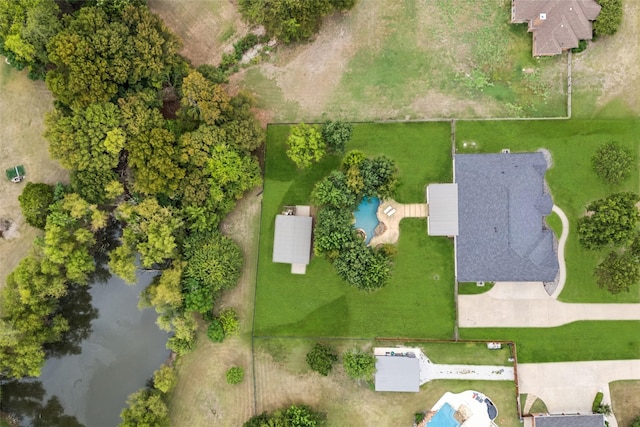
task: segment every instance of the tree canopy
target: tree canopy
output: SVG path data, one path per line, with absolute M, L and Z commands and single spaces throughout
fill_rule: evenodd
M 599 287 L 607 290 L 613 294 L 617 294 L 621 292 L 628 292 L 631 285 L 637 283 L 640 279 L 640 264 L 638 258 L 634 257 L 630 252 L 619 253 L 612 251 L 608 255 L 596 268 L 594 274 Z
M 588 214 L 578 220 L 578 231 L 580 242 L 586 249 L 598 249 L 608 245 L 620 246 L 630 242 L 635 237 L 637 225 L 640 220 L 640 212 L 635 205 L 640 199 L 639 195 L 631 193 L 616 193 L 603 199 L 592 202 L 586 208 Z
M 368 380 L 372 378 L 376 370 L 376 358 L 371 352 L 351 351 L 344 354 L 343 359 L 343 364 L 345 372 L 352 378 L 355 379 L 363 378 Z
M 351 139 L 353 128 L 352 124 L 339 121 L 326 121 L 322 126 L 322 136 L 329 150 L 340 154 L 344 153 L 346 145 Z
M 628 179 L 631 175 L 634 165 L 634 158 L 630 150 L 616 142 L 611 141 L 601 146 L 597 149 L 595 154 L 592 158 L 592 166 L 594 171 L 599 178 L 606 183 L 612 185 L 616 185 Z
M 330 347 L 318 343 L 317 342 L 308 354 L 307 352 L 306 360 L 309 367 L 313 370 L 324 376 L 328 375 L 332 369 L 333 365 L 337 360 L 337 356 Z
M 18 198 L 20 203 L 22 213 L 27 223 L 32 226 L 40 229 L 44 229 L 49 211 L 49 208 L 54 201 L 54 191 L 52 186 L 42 183 L 36 183 L 28 182 Z
M 313 126 L 301 123 L 292 127 L 287 142 L 288 146 L 287 151 L 287 156 L 295 163 L 298 168 L 303 169 L 310 167 L 312 163 L 320 161 L 324 156 L 326 152 L 326 144 L 317 126 Z
M 170 425 L 168 408 L 159 392 L 152 390 L 144 389 L 130 395 L 127 400 L 128 407 L 122 410 L 121 415 L 122 421 L 119 426 L 122 427 L 134 427 L 147 426 L 162 427 Z
M 594 21 L 593 26 L 594 33 L 598 36 L 612 35 L 617 32 L 622 22 L 623 10 L 622 0 L 597 0 L 601 7 L 601 11 L 596 20 Z

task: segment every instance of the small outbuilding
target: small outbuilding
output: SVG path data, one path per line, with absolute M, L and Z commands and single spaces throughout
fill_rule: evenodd
M 458 187 L 456 183 L 450 183 L 448 184 L 430 184 L 427 188 L 427 199 L 429 216 L 428 217 L 428 235 L 437 236 L 448 236 L 452 237 L 458 235 Z
M 304 274 L 309 263 L 311 252 L 312 224 L 312 217 L 308 215 L 309 209 L 299 209 L 299 211 L 307 215 L 283 214 L 277 215 L 275 221 L 275 230 L 273 252 L 273 262 L 280 263 L 292 264 L 292 273 L 297 274 Z
M 375 391 L 402 392 L 418 392 L 420 385 L 420 368 L 419 359 L 415 357 L 400 356 L 396 355 L 392 356 L 388 356 L 376 355 Z
M 546 414 L 542 415 L 533 415 L 533 426 L 536 427 L 603 427 L 605 424 L 604 416 L 601 414 L 585 414 L 553 415 Z

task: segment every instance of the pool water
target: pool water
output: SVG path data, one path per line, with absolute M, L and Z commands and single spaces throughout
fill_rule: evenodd
M 427 424 L 427 427 L 459 427 L 460 424 L 454 417 L 455 410 L 446 402 L 431 419 Z
M 355 220 L 354 228 L 364 230 L 366 234 L 365 244 L 369 244 L 370 240 L 374 236 L 376 227 L 379 223 L 376 213 L 381 201 L 375 197 L 365 197 L 354 212 Z

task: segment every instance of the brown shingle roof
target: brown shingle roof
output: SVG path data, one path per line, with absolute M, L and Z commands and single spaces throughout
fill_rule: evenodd
M 592 21 L 596 19 L 600 11 L 600 7 L 595 0 L 512 0 L 512 23 L 523 23 L 528 22 L 528 30 L 533 33 L 533 56 L 548 56 L 560 54 L 565 50 L 577 47 L 579 40 L 590 40 L 592 36 Z

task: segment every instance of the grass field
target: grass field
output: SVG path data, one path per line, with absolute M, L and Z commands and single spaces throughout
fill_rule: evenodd
M 460 282 L 458 285 L 458 293 L 464 295 L 474 295 L 483 293 L 487 292 L 493 288 L 494 284 L 493 282 L 485 282 L 484 286 L 478 286 L 476 282 Z
M 628 147 L 638 159 L 639 148 L 637 136 L 640 131 L 640 120 L 570 120 L 568 121 L 458 122 L 456 128 L 456 139 L 458 152 L 498 152 L 503 148 L 509 148 L 513 151 L 534 151 L 540 148 L 546 148 L 551 152 L 554 165 L 546 174 L 555 203 L 563 209 L 570 221 L 570 232 L 566 246 L 567 282 L 559 299 L 566 302 L 640 302 L 640 288 L 637 283 L 632 286 L 630 292 L 613 295 L 597 286 L 593 276 L 594 267 L 609 251 L 587 251 L 580 246 L 576 230 L 576 222 L 583 214 L 587 203 L 615 192 L 624 191 L 638 192 L 640 188 L 638 173 L 633 174 L 629 181 L 614 187 L 603 184 L 592 171 L 590 161 L 597 147 L 605 142 L 615 140 Z M 463 148 L 463 142 L 476 141 L 476 149 Z
M 257 336 L 283 335 L 306 336 L 342 336 L 359 337 L 392 336 L 451 338 L 453 333 L 453 247 L 450 240 L 442 238 L 428 238 L 426 231 L 426 220 L 408 219 L 402 221 L 397 256 L 391 281 L 384 289 L 371 293 L 365 293 L 349 286 L 338 278 L 329 262 L 320 257 L 313 257 L 305 275 L 291 275 L 289 265 L 273 263 L 271 259 L 274 230 L 274 218 L 284 205 L 306 204 L 314 183 L 338 165 L 339 159 L 332 157 L 324 160 L 307 171 L 299 173 L 285 155 L 285 143 L 289 128 L 285 126 L 271 126 L 268 132 L 267 153 L 258 276 L 255 332 Z M 436 123 L 417 126 L 407 124 L 387 125 L 356 125 L 349 149 L 360 149 L 368 155 L 384 154 L 395 160 L 399 170 L 400 182 L 397 199 L 403 202 L 424 202 L 424 186 L 429 182 L 448 182 L 451 178 L 451 162 L 449 158 L 449 133 L 447 124 Z
M 515 384 L 511 382 L 467 381 L 433 381 L 422 386 L 419 393 L 384 393 L 372 391 L 366 384 L 353 381 L 345 375 L 341 365 L 341 357 L 328 377 L 322 377 L 308 368 L 305 359 L 306 354 L 315 342 L 309 339 L 255 339 L 256 357 L 256 385 L 258 401 L 258 412 L 275 409 L 280 405 L 296 403 L 306 403 L 327 414 L 327 426 L 410 425 L 416 412 L 429 410 L 446 391 L 458 392 L 470 389 L 483 392 L 493 400 L 499 411 L 499 418 L 495 421 L 502 427 L 515 427 L 519 425 L 515 402 Z M 368 349 L 372 343 L 365 341 L 339 341 L 326 341 L 338 354 L 354 348 Z
M 518 363 L 538 363 L 564 361 L 636 359 L 640 353 L 640 337 L 637 332 L 640 328 L 640 321 L 581 321 L 553 328 L 468 328 L 460 329 L 460 339 L 477 339 L 514 341 L 517 345 Z
M 508 361 L 511 355 L 509 346 L 505 345 L 500 349 L 489 350 L 485 343 L 435 342 L 407 342 L 405 346 L 414 347 L 420 347 L 427 356 L 433 363 L 440 364 L 459 364 L 482 365 L 510 365 L 513 363 Z M 390 346 L 388 342 L 378 342 L 377 346 Z
M 67 182 L 68 173 L 49 157 L 48 145 L 43 136 L 44 128 L 44 114 L 53 108 L 52 97 L 43 82 L 35 82 L 28 79 L 26 71 L 17 72 L 0 59 L 0 113 L 3 124 L 2 139 L 0 145 L 0 201 L 0 219 L 10 220 L 14 224 L 4 238 L 0 237 L 0 287 L 4 285 L 7 276 L 30 250 L 34 238 L 38 235 L 38 231 L 25 223 L 21 213 L 18 198 L 27 182 L 43 182 L 54 185 L 57 181 Z M 26 178 L 23 182 L 16 184 L 7 180 L 4 173 L 6 169 L 18 165 L 24 165 L 26 172 Z
M 640 381 L 616 381 L 609 384 L 612 401 L 613 410 L 619 427 L 631 427 L 632 423 L 635 419 L 640 417 Z

